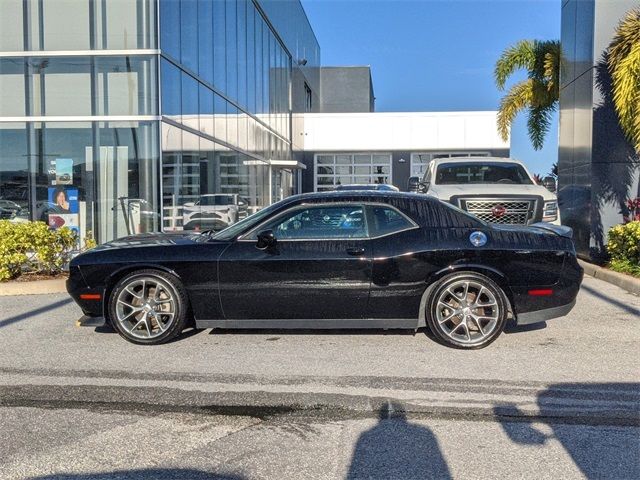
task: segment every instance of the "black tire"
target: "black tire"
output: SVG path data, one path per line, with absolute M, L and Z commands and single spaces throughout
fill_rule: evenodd
M 473 272 L 460 272 L 448 275 L 440 280 L 433 288 L 427 302 L 426 317 L 427 324 L 436 339 L 445 346 L 461 349 L 480 349 L 486 347 L 498 338 L 506 326 L 508 317 L 508 302 L 504 292 L 499 285 L 486 276 Z M 453 296 L 450 292 L 452 288 L 456 292 L 459 285 L 467 283 L 467 290 L 462 293 L 470 292 L 470 283 L 477 293 L 476 298 L 486 298 L 490 300 L 481 303 L 476 309 L 465 308 L 469 299 L 473 294 L 462 295 L 461 297 Z M 460 302 L 456 307 L 447 307 L 438 301 L 443 299 L 443 294 L 447 304 L 453 299 Z M 477 315 L 480 307 L 484 313 L 491 307 L 491 316 Z M 442 322 L 437 320 L 452 316 L 451 320 Z M 461 310 L 461 314 L 453 315 L 455 311 Z M 493 310 L 493 298 L 497 310 Z M 486 290 L 478 289 L 476 285 L 480 286 Z M 466 338 L 460 338 L 464 332 Z M 478 335 L 475 340 L 472 335 Z M 484 320 L 477 321 L 478 317 Z M 483 327 L 482 322 L 487 322 Z M 458 325 L 464 322 L 466 325 Z M 485 334 L 484 328 L 488 328 Z
M 153 269 L 143 269 L 129 273 L 119 280 L 112 290 L 109 297 L 109 318 L 111 326 L 124 338 L 129 342 L 142 345 L 155 345 L 168 342 L 180 334 L 186 327 L 190 317 L 189 313 L 190 309 L 187 294 L 180 280 L 175 276 L 165 272 Z M 117 309 L 118 299 L 128 285 L 146 279 L 158 282 L 167 298 L 171 297 L 173 301 L 172 305 L 174 309 L 172 318 L 165 323 L 166 330 L 160 332 L 151 338 L 142 338 L 129 332 L 118 318 L 118 313 Z M 159 314 L 163 315 L 161 310 Z

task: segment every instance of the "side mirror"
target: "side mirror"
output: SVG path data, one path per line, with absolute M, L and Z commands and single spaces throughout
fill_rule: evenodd
M 257 241 L 256 248 L 263 250 L 267 250 L 275 247 L 277 241 L 275 236 L 273 230 L 266 230 L 258 233 L 257 237 Z
M 407 185 L 407 191 L 412 192 L 419 192 L 420 190 L 420 184 L 421 182 L 419 177 L 417 176 L 411 176 L 413 177 L 409 177 Z
M 544 177 L 542 181 L 542 185 L 547 189 L 552 192 L 555 193 L 557 189 L 556 183 L 556 179 L 555 178 L 551 176 L 546 176 L 548 177 Z

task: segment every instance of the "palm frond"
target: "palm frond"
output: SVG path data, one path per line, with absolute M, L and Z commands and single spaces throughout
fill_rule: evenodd
M 532 107 L 529 110 L 529 114 L 527 124 L 528 133 L 533 146 L 535 150 L 540 150 L 543 145 L 544 139 L 549 130 L 551 123 L 551 115 L 556 108 L 555 104 L 546 106 Z
M 508 141 L 510 133 L 510 127 L 516 115 L 522 110 L 527 108 L 531 105 L 533 94 L 533 81 L 529 79 L 513 85 L 507 93 L 502 99 L 498 110 L 497 119 L 497 128 L 500 136 L 504 141 Z
M 619 25 L 608 51 L 608 66 L 611 73 L 612 81 L 613 100 L 619 119 L 620 126 L 636 151 L 640 153 L 640 9 L 631 11 Z
M 494 76 L 496 84 L 499 90 L 504 90 L 506 80 L 517 70 L 521 68 L 529 70 L 533 67 L 535 61 L 534 52 L 534 42 L 529 40 L 522 40 L 508 48 L 502 53 L 496 64 L 494 71 Z

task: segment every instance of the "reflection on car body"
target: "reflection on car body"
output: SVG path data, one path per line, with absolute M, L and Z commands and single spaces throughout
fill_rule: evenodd
M 455 207 L 428 196 L 409 193 L 361 191 L 309 194 L 289 197 L 217 233 L 211 231 L 200 234 L 145 234 L 122 238 L 78 256 L 71 262 L 68 291 L 87 315 L 105 316 L 124 338 L 136 343 L 162 343 L 176 336 L 191 322 L 202 328 L 416 328 L 428 326 L 440 342 L 458 348 L 482 348 L 498 338 L 511 314 L 519 325 L 566 315 L 573 307 L 582 278 L 571 237 L 571 228 L 543 223 L 527 226 L 490 225 Z

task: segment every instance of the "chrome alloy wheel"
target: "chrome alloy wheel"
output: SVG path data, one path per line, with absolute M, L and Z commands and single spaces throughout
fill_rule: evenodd
M 171 286 L 160 278 L 148 276 L 134 278 L 123 286 L 117 297 L 115 311 L 118 323 L 129 335 L 142 339 L 153 339 L 163 334 L 175 322 L 176 310 L 176 300 Z
M 440 293 L 436 306 L 436 319 L 442 332 L 457 343 L 472 345 L 481 343 L 495 332 L 501 313 L 495 293 L 481 283 L 473 280 L 461 280 L 452 283 Z

